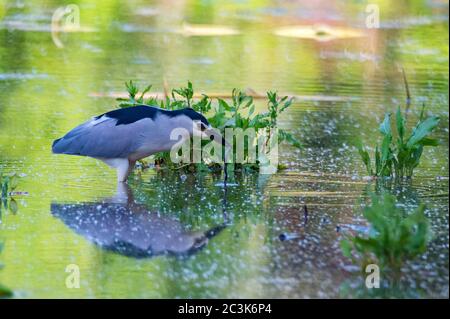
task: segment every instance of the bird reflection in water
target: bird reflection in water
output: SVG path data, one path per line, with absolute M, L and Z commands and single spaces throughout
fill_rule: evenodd
M 178 255 L 188 255 L 197 251 L 205 246 L 211 238 L 215 236 L 226 227 L 225 223 L 204 231 L 197 232 L 186 230 L 182 223 L 174 217 L 161 215 L 157 212 L 149 212 L 144 205 L 135 203 L 132 192 L 128 185 L 123 183 L 118 183 L 118 189 L 115 196 L 99 202 L 93 202 L 70 204 L 64 203 L 51 203 L 51 209 L 52 215 L 62 220 L 69 228 L 106 250 L 118 253 L 129 257 L 142 258 L 165 254 Z

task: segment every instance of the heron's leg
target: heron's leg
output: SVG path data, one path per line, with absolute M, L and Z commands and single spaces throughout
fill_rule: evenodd
M 136 161 L 131 160 L 127 160 L 129 161 L 129 164 L 127 176 L 129 176 L 135 167 L 135 165 Z
M 125 183 L 117 183 L 117 190 L 115 195 L 111 198 L 107 200 L 107 202 L 118 203 L 122 203 L 126 204 L 128 201 L 130 196 L 131 198 L 132 196 L 132 195 L 128 185 Z
M 129 174 L 129 163 L 128 159 L 121 159 L 120 163 L 117 167 L 117 174 L 118 182 L 126 182 Z
M 129 162 L 127 158 L 121 158 L 103 159 L 102 157 L 102 161 L 103 161 L 108 165 L 114 168 L 116 168 L 117 172 L 118 183 L 119 182 L 126 182 L 129 172 Z

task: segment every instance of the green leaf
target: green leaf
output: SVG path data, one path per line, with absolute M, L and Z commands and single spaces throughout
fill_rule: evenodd
M 423 146 L 420 145 L 420 146 L 416 148 L 413 150 L 411 158 L 408 164 L 409 164 L 410 169 L 412 169 L 418 166 L 420 162 L 420 158 L 423 152 Z M 412 174 L 412 171 L 411 172 Z
M 14 214 L 16 214 L 18 210 L 18 206 L 16 201 L 13 199 L 12 198 L 9 202 L 9 210 Z
M 343 255 L 348 258 L 352 258 L 352 246 L 348 240 L 344 239 L 340 241 L 340 244 Z
M 251 107 L 249 106 L 254 106 L 253 101 L 253 97 L 249 96 L 247 97 L 248 99 L 248 101 L 243 108 L 244 109 Z
M 279 131 L 278 129 L 279 139 L 279 140 L 288 142 L 288 143 L 297 148 L 302 148 L 302 146 L 300 142 L 292 135 L 289 133 L 285 131 L 280 129 Z
M 2 185 L 0 186 L 2 186 L 1 193 L 1 197 L 2 199 L 6 199 L 8 195 L 9 185 L 9 177 L 5 178 Z
M 384 165 L 386 161 L 387 161 L 392 157 L 392 153 L 390 147 L 390 146 L 392 139 L 392 135 L 391 137 L 390 133 L 387 133 L 384 138 L 382 143 L 381 150 L 381 160 Z
M 422 107 L 421 112 L 419 118 L 419 122 L 422 122 L 424 118 L 425 112 L 425 104 L 422 104 Z
M 221 107 L 226 111 L 231 112 L 232 110 L 230 105 L 228 105 L 228 103 L 222 99 L 218 99 L 219 107 Z
M 249 110 L 248 116 L 250 117 L 254 112 L 255 108 L 255 105 L 252 105 Z
M 375 175 L 380 175 L 382 167 L 381 156 L 378 146 L 376 146 L 375 153 Z
M 397 109 L 396 116 L 396 120 L 397 132 L 399 136 L 401 143 L 403 143 L 404 136 L 405 130 L 405 121 L 401 113 L 400 105 Z
M 17 175 L 13 174 L 10 178 L 10 190 L 13 191 L 17 188 L 18 183 L 18 179 Z
M 143 91 L 141 94 L 140 99 L 142 101 L 146 93 L 148 93 L 152 87 L 152 85 L 148 85 Z
M 135 85 L 134 84 L 132 80 L 128 81 L 130 82 L 125 82 L 125 85 L 127 89 L 129 96 L 130 100 L 134 101 L 135 97 L 138 92 L 139 91 L 137 86 Z
M 411 148 L 412 147 L 416 144 L 417 144 L 424 138 L 434 130 L 437 126 L 440 120 L 438 116 L 432 116 L 419 123 L 415 128 L 407 143 L 407 147 Z
M 384 120 L 381 124 L 379 129 L 382 134 L 385 135 L 389 135 L 391 134 L 390 119 L 390 113 L 386 113 L 385 116 Z
M 373 175 L 372 169 L 371 166 L 370 156 L 368 152 L 364 149 L 361 143 L 360 143 L 357 145 L 358 151 L 363 162 L 365 165 L 369 176 Z
M 0 284 L 0 298 L 11 298 L 13 296 L 13 292 L 8 288 Z
M 439 140 L 431 138 L 424 137 L 417 143 L 423 146 L 436 146 L 440 145 L 440 144 Z
M 289 107 L 290 107 L 293 102 L 293 98 L 289 98 L 291 99 L 287 100 L 281 108 L 279 112 L 280 113 L 281 113 Z M 288 98 L 288 96 L 284 96 L 286 97 L 283 97 L 282 101 L 283 101 Z

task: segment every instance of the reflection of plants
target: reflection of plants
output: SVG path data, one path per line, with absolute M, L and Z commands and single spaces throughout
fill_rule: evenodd
M 136 201 L 145 204 L 150 211 L 157 211 L 161 214 L 171 214 L 190 227 L 197 227 L 202 228 L 215 226 L 223 221 L 225 211 L 229 213 L 228 218 L 236 222 L 243 218 L 252 221 L 260 220 L 261 216 L 263 198 L 262 183 L 265 183 L 262 175 L 256 174 L 235 174 L 234 180 L 238 185 L 227 189 L 225 194 L 223 188 L 216 186 L 220 179 L 220 174 L 205 174 L 200 172 L 193 174 L 180 174 L 176 171 L 160 170 L 155 177 L 151 178 L 145 183 L 137 183 L 134 194 Z
M 167 96 L 163 99 L 159 100 L 153 97 L 145 99 L 145 94 L 149 92 L 152 86 L 148 86 L 139 94 L 139 89 L 132 81 L 126 82 L 126 86 L 129 97 L 125 99 L 123 98 L 118 99 L 120 107 L 130 107 L 138 105 L 149 105 L 158 106 L 163 109 L 174 110 L 189 107 L 205 115 L 212 126 L 221 131 L 223 136 L 226 128 L 239 129 L 253 129 L 257 135 L 261 131 L 267 131 L 267 143 L 271 133 L 276 128 L 279 115 L 292 105 L 292 100 L 286 96 L 280 98 L 276 92 L 267 92 L 268 102 L 268 111 L 260 114 L 255 114 L 255 105 L 252 97 L 234 88 L 230 98 L 230 103 L 220 98 L 217 99 L 217 105 L 212 105 L 212 99 L 205 94 L 197 101 L 194 100 L 194 91 L 192 83 L 189 81 L 187 87 L 172 90 L 171 97 Z M 198 171 L 207 167 L 203 164 L 197 165 L 171 164 L 169 152 L 155 154 L 155 164 L 167 167 L 173 169 L 188 168 L 192 171 Z M 300 143 L 290 134 L 284 130 L 278 128 L 278 142 L 286 142 L 296 147 L 300 147 Z M 243 166 L 247 168 L 258 168 L 258 163 L 248 163 L 250 164 L 239 165 L 235 164 L 233 168 L 238 169 Z M 244 154 L 248 154 L 248 148 L 250 141 L 246 140 L 244 144 Z M 202 141 L 203 145 L 210 141 Z
M 17 203 L 11 196 L 11 192 L 15 190 L 17 186 L 18 180 L 17 175 L 13 173 L 11 174 L 4 174 L 0 171 L 0 192 L 1 190 L 0 197 L 1 202 L 0 205 L 0 213 L 3 207 L 10 210 L 11 212 L 16 213 L 18 208 Z
M 2 207 L 9 210 L 14 213 L 17 212 L 17 204 L 15 200 L 11 197 L 11 193 L 17 186 L 18 179 L 17 175 L 13 174 L 4 174 L 0 171 L 0 201 L 1 199 L 0 208 L 0 214 Z M 12 291 L 6 287 L 0 284 L 0 298 L 7 298 L 13 295 Z M 0 254 L 3 249 L 3 245 L 4 244 L 0 243 Z M 4 266 L 0 263 L 0 269 Z
M 13 294 L 11 290 L 1 284 L 0 285 L 0 298 L 5 298 L 12 297 Z M 3 249 L 3 245 L 1 242 L 0 244 L 0 253 L 1 253 Z M 3 269 L 3 265 L 1 264 L 0 264 L 0 271 L 2 267 Z
M 425 146 L 438 146 L 438 140 L 428 137 L 431 132 L 436 128 L 439 122 L 439 117 L 435 116 L 424 118 L 424 108 L 423 108 L 418 122 L 408 137 L 406 131 L 406 120 L 398 107 L 396 114 L 396 139 L 394 143 L 391 129 L 390 114 L 386 114 L 384 120 L 381 124 L 379 129 L 383 136 L 381 148 L 376 145 L 374 165 L 372 165 L 372 161 L 368 152 L 362 145 L 359 145 L 359 152 L 369 175 L 380 177 L 390 177 L 395 176 L 396 178 L 411 177 L 414 170 L 419 164 L 422 153 Z
M 386 193 L 380 196 L 372 195 L 371 205 L 365 207 L 363 214 L 370 225 L 370 231 L 368 235 L 364 236 L 358 235 L 341 240 L 341 246 L 344 256 L 351 258 L 353 262 L 361 265 L 363 272 L 367 264 L 375 263 L 379 265 L 381 269 L 385 270 L 393 275 L 397 279 L 400 274 L 402 265 L 407 261 L 412 259 L 425 252 L 430 236 L 429 222 L 424 214 L 425 209 L 425 205 L 420 205 L 415 211 L 408 215 L 403 208 L 397 206 L 396 200 L 394 196 Z
M 350 278 L 342 283 L 339 288 L 340 298 L 355 299 L 355 298 L 362 299 L 393 299 L 391 298 L 404 299 L 422 298 L 427 295 L 425 290 L 418 286 L 416 289 L 411 289 L 410 283 L 394 281 L 389 282 L 380 278 L 380 287 L 375 289 L 368 289 L 366 285 L 365 279 L 360 279 Z

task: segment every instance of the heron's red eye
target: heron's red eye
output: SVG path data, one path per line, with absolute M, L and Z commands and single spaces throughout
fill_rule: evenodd
M 204 131 L 208 128 L 202 123 L 200 123 L 200 127 L 201 131 Z

